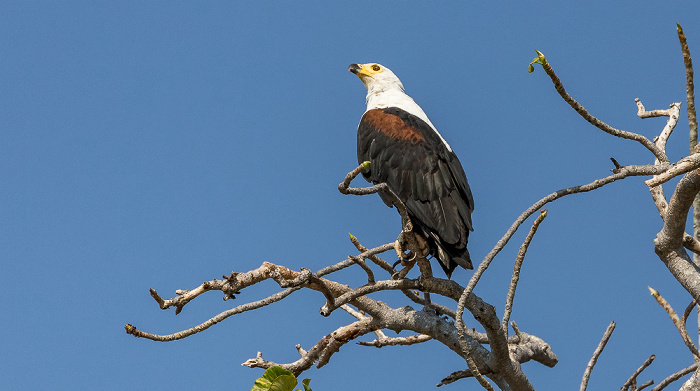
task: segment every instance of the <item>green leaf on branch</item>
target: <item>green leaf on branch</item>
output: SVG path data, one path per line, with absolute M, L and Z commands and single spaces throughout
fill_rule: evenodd
M 531 61 L 528 66 L 528 72 L 530 73 L 534 72 L 534 68 L 533 64 L 539 64 L 544 66 L 547 62 L 545 57 L 540 51 L 536 50 L 536 52 L 538 56 Z
M 293 373 L 285 369 L 278 366 L 271 367 L 266 370 L 262 377 L 257 379 L 251 391 L 292 391 L 297 384 L 297 380 Z M 301 382 L 304 387 L 304 391 L 311 391 L 311 389 L 308 385 L 311 379 L 305 379 Z M 300 391 L 298 388 L 296 391 Z

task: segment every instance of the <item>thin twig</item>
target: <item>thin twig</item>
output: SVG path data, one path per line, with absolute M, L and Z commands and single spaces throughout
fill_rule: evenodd
M 663 169 L 659 169 L 658 173 L 652 174 L 654 177 L 643 182 L 648 186 L 653 187 L 665 183 L 676 177 L 690 172 L 700 167 L 700 153 L 695 153 L 695 154 L 685 157 Z M 660 164 L 658 167 L 662 167 Z
M 402 218 L 402 225 L 405 231 L 411 231 L 413 227 L 405 205 L 401 199 L 390 189 L 386 183 L 380 183 L 370 187 L 362 188 L 353 188 L 349 187 L 350 183 L 362 172 L 366 170 L 370 167 L 370 161 L 365 161 L 347 174 L 343 182 L 338 185 L 338 189 L 342 194 L 359 195 L 367 195 L 381 192 L 390 198 L 393 204 L 397 209 Z
M 651 141 L 642 135 L 627 131 L 617 129 L 600 120 L 588 112 L 583 106 L 567 93 L 561 81 L 556 74 L 551 66 L 542 53 L 538 51 L 539 60 L 544 70 L 553 82 L 556 90 L 565 101 L 578 113 L 587 121 L 596 127 L 611 135 L 639 142 L 655 155 L 661 162 L 670 162 L 665 153 L 660 149 Z
M 584 372 L 580 388 L 580 391 L 585 391 L 587 387 L 592 370 L 611 336 L 615 328 L 616 324 L 613 320 L 607 328 L 602 338 L 594 352 Z
M 693 76 L 694 74 L 690 52 L 686 37 L 681 26 L 677 23 L 677 30 L 679 39 L 681 46 L 684 63 L 686 71 L 686 79 L 687 109 L 690 132 L 690 153 L 693 153 L 698 140 L 698 126 L 694 101 L 694 87 Z
M 395 274 L 396 270 L 390 264 L 379 257 L 375 254 L 368 254 L 367 259 L 369 259 L 377 265 L 388 272 L 391 275 Z M 349 234 L 350 239 L 353 244 L 361 252 L 365 253 L 369 250 L 364 246 L 363 246 L 355 236 L 351 234 Z
M 681 319 L 681 323 L 685 326 L 688 318 L 693 309 L 696 305 L 697 304 L 695 300 L 693 299 L 689 305 L 686 308 L 683 314 Z
M 700 355 L 695 345 L 689 336 L 685 328 L 684 324 L 678 316 L 676 312 L 668 302 L 653 288 L 649 287 L 649 289 L 652 295 L 656 300 L 668 314 L 674 324 L 681 335 L 684 342 L 696 360 L 700 359 Z
M 355 256 L 349 256 L 350 260 L 351 259 L 366 272 L 368 280 L 368 284 L 373 284 L 375 281 L 374 273 L 372 271 L 362 258 Z
M 635 391 L 640 391 L 654 384 L 654 381 L 652 380 L 650 380 L 638 386 Z
M 511 315 L 513 302 L 519 278 L 520 272 L 527 250 L 540 224 L 547 215 L 547 210 L 545 209 L 540 212 L 540 215 L 535 220 L 519 251 L 515 261 L 512 277 L 507 296 L 502 323 L 503 329 L 507 331 L 508 329 L 507 325 Z
M 300 288 L 289 288 L 269 296 L 264 299 L 244 304 L 223 312 L 201 324 L 186 330 L 167 335 L 160 335 L 144 332 L 137 329 L 132 325 L 128 323 L 125 327 L 127 333 L 135 336 L 152 340 L 164 342 L 178 340 L 182 339 L 205 330 L 214 325 L 233 315 L 248 311 L 257 309 L 283 299 Z
M 637 116 L 643 119 L 657 117 L 666 116 L 670 116 L 670 109 L 663 110 L 659 109 L 655 110 L 647 111 L 639 98 L 636 98 L 635 101 L 638 108 Z M 657 142 L 656 145 L 660 147 L 663 151 L 664 149 Z M 665 146 L 665 141 L 664 144 Z
M 671 375 L 665 379 L 652 389 L 652 391 L 660 391 L 671 383 L 676 381 L 682 377 L 697 370 L 700 365 L 698 362 Z
M 522 334 L 519 329 L 515 321 L 511 321 L 510 324 L 514 331 L 514 334 L 517 339 L 518 343 L 522 342 L 523 340 Z
M 358 311 L 354 309 L 349 305 L 348 304 L 344 304 L 340 307 L 351 315 L 359 320 L 364 320 L 370 318 L 359 311 Z M 381 329 L 378 329 L 373 332 L 377 335 L 377 339 L 383 339 L 387 338 L 386 336 Z
M 623 385 L 621 388 L 621 391 L 627 391 L 632 385 L 633 390 L 637 390 L 636 384 L 636 380 L 643 370 L 644 370 L 653 362 L 656 357 L 655 355 L 651 355 L 630 377 Z
M 292 363 L 286 364 L 279 364 L 264 359 L 259 351 L 256 357 L 248 360 L 240 365 L 255 368 L 269 368 L 273 366 L 279 366 L 289 370 L 297 376 L 302 372 L 308 369 L 316 362 L 319 369 L 326 364 L 332 355 L 336 352 L 344 345 L 354 339 L 375 330 L 376 326 L 372 324 L 371 319 L 364 319 L 341 327 L 324 337 L 309 350 L 297 349 L 303 357 Z
M 333 273 L 348 267 L 356 263 L 353 260 L 349 258 L 334 265 L 328 266 L 318 271 L 314 274 L 319 277 Z M 369 249 L 358 255 L 355 257 L 364 258 L 369 258 L 370 256 L 389 251 L 394 249 L 394 243 L 389 243 L 373 248 L 374 249 Z
M 686 37 L 680 24 L 677 24 L 677 30 L 686 72 L 686 91 L 687 113 L 689 128 L 689 151 L 692 154 L 698 151 L 698 126 L 694 101 L 694 72 L 692 64 L 692 60 Z M 696 196 L 693 205 L 693 238 L 696 239 L 700 238 L 700 196 Z M 694 251 L 693 262 L 700 265 L 700 253 Z M 700 309 L 699 311 L 699 320 L 700 318 Z

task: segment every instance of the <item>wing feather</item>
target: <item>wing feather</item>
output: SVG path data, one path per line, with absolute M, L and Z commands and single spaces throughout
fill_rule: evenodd
M 474 206 L 472 195 L 464 171 L 458 158 L 444 143 L 438 134 L 423 120 L 398 108 L 371 109 L 364 114 L 358 129 L 358 162 L 371 161 L 370 169 L 363 174 L 367 180 L 374 183 L 386 183 L 405 204 L 411 217 L 428 239 L 431 254 L 438 258 L 448 277 L 457 265 L 471 269 L 471 262 L 466 248 L 469 231 L 473 230 L 471 216 Z M 388 197 L 382 196 L 383 200 L 391 206 Z

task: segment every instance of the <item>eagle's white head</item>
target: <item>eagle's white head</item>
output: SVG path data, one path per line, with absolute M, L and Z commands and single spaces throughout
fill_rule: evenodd
M 351 64 L 348 69 L 351 73 L 356 74 L 364 84 L 368 91 L 368 98 L 370 94 L 378 94 L 391 91 L 396 91 L 403 93 L 404 89 L 403 85 L 397 76 L 388 68 L 376 63 L 370 63 L 366 64 Z

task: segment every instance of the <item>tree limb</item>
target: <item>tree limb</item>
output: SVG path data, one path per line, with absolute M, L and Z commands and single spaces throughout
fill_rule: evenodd
M 687 174 L 680 180 L 672 197 L 669 202 L 663 227 L 654 241 L 656 253 L 673 275 L 692 296 L 696 301 L 700 302 L 700 268 L 692 262 L 690 258 L 683 248 L 683 240 L 686 220 L 689 209 L 695 197 L 700 191 L 700 176 L 697 170 Z
M 665 379 L 652 389 L 652 391 L 659 391 L 663 389 L 671 383 L 676 381 L 682 377 L 697 370 L 700 364 L 696 363 L 671 375 Z
M 622 386 L 621 391 L 627 391 L 632 386 L 633 391 L 638 390 L 649 385 L 653 384 L 653 380 L 650 384 L 644 383 L 641 388 L 636 387 L 636 380 L 639 375 L 653 362 L 656 357 L 655 355 L 651 355 L 631 376 Z
M 585 370 L 580 387 L 580 391 L 585 391 L 587 387 L 590 377 L 592 370 L 596 363 L 598 358 L 602 352 L 611 336 L 615 328 L 616 324 L 613 320 L 608 326 L 602 338 L 594 352 Z
M 639 134 L 614 128 L 590 114 L 583 106 L 567 93 L 561 81 L 556 74 L 551 66 L 542 53 L 538 51 L 538 62 L 543 68 L 554 84 L 556 90 L 567 103 L 588 122 L 607 133 L 617 137 L 633 140 L 639 142 L 655 155 L 661 162 L 670 162 L 665 153 L 660 149 L 651 141 L 645 137 Z
M 661 296 L 659 292 L 654 289 L 649 287 L 651 294 L 662 307 L 666 311 L 679 332 L 684 342 L 694 357 L 693 357 L 696 362 L 700 362 L 700 355 L 696 347 L 687 332 L 685 328 L 685 321 L 679 318 L 676 312 L 668 302 Z
M 539 216 L 534 222 L 520 249 L 515 261 L 513 273 L 507 296 L 502 323 L 503 328 L 507 335 L 507 325 L 509 321 L 516 289 L 523 261 L 528 248 L 540 224 L 547 215 L 547 209 L 541 211 Z

